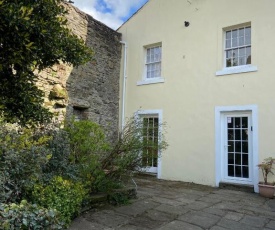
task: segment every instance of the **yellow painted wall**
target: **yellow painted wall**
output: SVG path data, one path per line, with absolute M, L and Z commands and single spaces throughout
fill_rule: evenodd
M 259 161 L 271 155 L 275 156 L 275 68 L 274 61 L 275 47 L 274 43 L 275 39 L 274 13 L 275 5 L 275 0 L 168 0 L 150 0 L 145 6 L 118 30 L 128 45 L 127 72 L 126 105 L 125 103 L 126 117 L 130 116 L 139 109 L 146 110 L 163 109 L 163 121 L 168 123 L 166 138 L 170 146 L 162 155 L 162 178 L 167 179 L 187 181 L 215 186 L 215 106 L 258 105 L 259 145 Z M 258 67 L 258 71 L 254 72 L 217 76 L 215 72 L 223 69 L 223 44 L 224 28 L 247 22 L 251 23 L 252 33 L 252 65 Z M 162 42 L 162 77 L 166 79 L 164 83 L 137 86 L 137 82 L 142 80 L 144 68 L 144 46 Z M 184 21 L 190 21 L 190 27 L 184 27 Z

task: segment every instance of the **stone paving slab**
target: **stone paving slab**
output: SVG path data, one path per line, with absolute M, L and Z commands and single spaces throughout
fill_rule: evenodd
M 219 216 L 204 212 L 200 211 L 196 212 L 191 212 L 181 216 L 178 219 L 185 222 L 201 227 L 204 229 L 208 229 L 216 224 L 221 218 Z
M 261 197 L 257 194 L 240 191 L 233 191 L 226 189 L 219 189 L 187 183 L 171 181 L 158 180 L 154 177 L 144 176 L 135 179 L 138 186 L 137 199 L 131 201 L 129 205 L 117 207 L 113 206 L 105 206 L 100 210 L 87 212 L 75 219 L 69 229 L 70 230 L 148 230 L 153 229 L 170 230 L 223 230 L 227 229 L 240 230 L 275 230 L 275 199 L 266 199 Z
M 173 221 L 167 224 L 160 228 L 158 229 L 163 230 L 184 230 L 182 229 L 187 230 L 203 230 L 203 229 L 197 226 L 184 222 L 176 220 L 174 221 Z

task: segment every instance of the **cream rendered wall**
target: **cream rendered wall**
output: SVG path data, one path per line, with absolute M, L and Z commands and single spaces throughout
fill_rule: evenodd
M 274 12 L 275 6 L 274 0 L 182 0 L 150 0 L 143 8 L 118 30 L 122 35 L 122 40 L 126 41 L 128 46 L 126 102 L 126 117 L 130 117 L 135 112 L 140 109 L 144 110 L 163 109 L 163 120 L 168 124 L 166 137 L 170 147 L 162 155 L 161 178 L 166 179 L 179 180 L 215 186 L 215 106 L 258 105 L 259 147 L 259 161 L 275 153 L 275 70 L 274 66 L 275 40 Z M 258 71 L 246 73 L 218 76 L 215 73 L 223 68 L 223 28 L 249 22 L 252 25 L 252 65 L 257 66 Z M 166 81 L 162 83 L 137 86 L 137 82 L 142 80 L 144 68 L 144 46 L 162 42 L 162 76 Z M 184 21 L 190 21 L 190 27 L 184 27 Z

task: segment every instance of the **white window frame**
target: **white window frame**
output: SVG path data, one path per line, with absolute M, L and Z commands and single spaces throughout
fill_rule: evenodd
M 223 32 L 225 33 L 224 40 L 224 64 L 225 68 L 236 67 L 249 65 L 252 63 L 246 64 L 239 64 L 235 66 L 227 66 L 227 57 L 226 52 L 228 51 L 232 51 L 232 53 L 235 49 L 246 48 L 250 48 L 250 60 L 251 58 L 251 25 L 247 25 L 249 26 L 241 26 L 236 28 L 228 29 Z M 246 28 L 250 28 L 250 42 L 249 44 L 245 44 L 245 40 L 243 45 L 239 45 L 235 46 L 232 45 L 233 37 L 232 38 L 233 31 L 237 31 L 238 35 L 241 29 L 244 29 L 244 41 L 245 39 Z M 227 32 L 231 32 L 231 36 L 230 40 L 231 44 L 231 47 L 229 48 L 226 47 L 226 42 L 227 38 L 226 36 Z M 238 59 L 239 59 L 239 55 L 238 54 L 237 59 Z M 236 37 L 239 38 L 239 36 Z M 251 63 L 251 60 L 250 61 Z
M 162 43 L 157 43 L 150 45 L 146 46 L 145 45 L 143 50 L 144 54 L 144 69 L 143 74 L 142 81 L 138 81 L 137 83 L 138 87 L 139 85 L 143 85 L 159 83 L 164 83 L 164 79 L 162 76 Z M 160 75 L 159 77 L 155 77 L 149 78 L 147 76 L 147 66 L 151 64 L 154 64 L 154 62 L 151 63 L 148 63 L 147 60 L 147 50 L 150 49 L 156 48 L 159 47 L 161 48 L 161 56 L 160 61 L 155 62 L 155 63 L 160 63 Z
M 226 67 L 226 32 L 247 27 L 250 27 L 251 29 L 251 42 L 250 46 L 251 50 L 251 58 L 252 56 L 252 28 L 251 23 L 245 23 L 239 25 L 228 27 L 223 29 L 223 65 L 223 69 L 216 72 L 216 76 L 220 76 L 227 75 L 242 73 L 253 72 L 258 71 L 258 67 L 251 64 L 247 64 L 229 67 Z M 242 46 L 240 46 L 235 47 L 238 48 Z

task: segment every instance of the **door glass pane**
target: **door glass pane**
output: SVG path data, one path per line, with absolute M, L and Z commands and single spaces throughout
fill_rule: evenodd
M 243 142 L 242 145 L 242 152 L 244 153 L 248 153 L 248 142 Z
M 235 140 L 241 140 L 241 130 L 237 130 L 236 128 L 235 133 Z
M 229 153 L 228 156 L 228 164 L 234 164 L 234 153 Z
M 243 173 L 243 178 L 249 178 L 249 168 L 245 166 L 242 167 Z
M 234 141 L 228 141 L 228 152 L 234 152 Z
M 248 118 L 246 117 L 242 117 L 242 128 L 248 128 Z
M 241 118 L 240 117 L 236 117 L 235 120 L 235 126 L 233 127 L 237 128 L 240 128 L 241 126 Z
M 234 120 L 234 118 L 230 117 L 228 117 L 227 120 L 227 127 L 229 128 L 233 128 Z
M 229 129 L 228 132 L 228 140 L 234 140 L 234 130 Z
M 248 130 L 247 129 L 243 129 L 241 130 L 242 134 L 242 140 L 248 140 Z
M 241 150 L 241 146 L 242 142 L 240 141 L 236 141 L 235 144 L 235 152 L 243 152 Z
M 237 165 L 241 165 L 241 162 L 242 154 L 235 154 L 235 164 Z
M 248 154 L 243 154 L 242 157 L 242 165 L 247 166 L 248 166 Z
M 228 176 L 230 176 L 234 177 L 234 166 L 232 165 L 228 165 Z
M 240 166 L 235 166 L 235 177 L 242 177 L 242 167 Z

